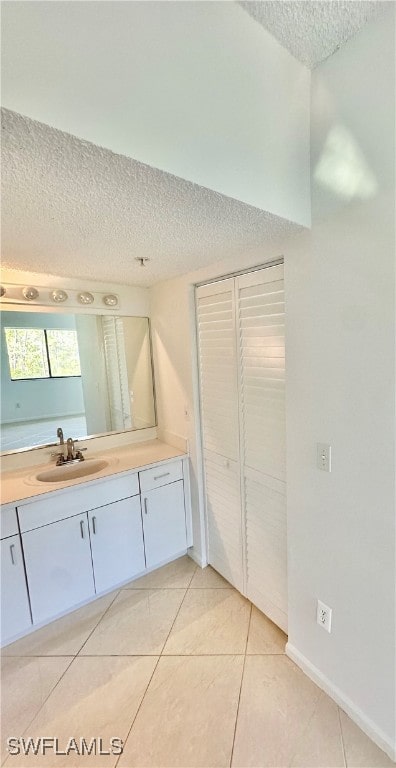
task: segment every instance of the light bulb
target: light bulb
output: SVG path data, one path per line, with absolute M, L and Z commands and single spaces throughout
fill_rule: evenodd
M 108 294 L 103 297 L 103 302 L 105 305 L 110 307 L 119 305 L 118 304 L 118 298 L 116 295 L 112 294 Z
M 60 289 L 56 289 L 51 292 L 50 297 L 54 302 L 59 303 L 66 301 L 68 297 L 68 295 L 64 290 Z
M 91 293 L 86 291 L 87 292 L 82 292 L 78 293 L 77 297 L 79 302 L 82 304 L 87 305 L 92 304 L 94 301 L 94 297 Z
M 25 287 L 22 291 L 22 293 L 24 297 L 27 301 L 31 301 L 37 299 L 39 295 L 39 291 L 34 287 L 30 286 L 29 287 Z

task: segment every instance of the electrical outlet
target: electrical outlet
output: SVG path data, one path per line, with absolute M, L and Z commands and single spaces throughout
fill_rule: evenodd
M 317 624 L 324 628 L 328 633 L 331 633 L 332 613 L 332 609 L 319 600 L 317 602 Z
M 321 444 L 317 443 L 317 465 L 318 469 L 323 470 L 321 471 L 331 472 L 331 446 L 327 444 Z

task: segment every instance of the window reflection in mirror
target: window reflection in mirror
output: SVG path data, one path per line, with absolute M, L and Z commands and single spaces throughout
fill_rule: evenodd
M 35 312 L 1 311 L 1 451 L 5 452 L 56 442 L 56 428 L 61 425 L 66 437 L 71 436 L 76 439 L 99 434 L 146 428 L 155 425 L 155 415 L 150 338 L 148 318 L 106 316 L 87 314 L 57 314 Z

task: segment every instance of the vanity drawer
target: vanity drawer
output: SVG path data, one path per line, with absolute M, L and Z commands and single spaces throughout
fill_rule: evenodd
M 164 464 L 139 472 L 140 486 L 141 491 L 144 492 L 155 488 L 164 485 L 183 479 L 183 474 L 182 461 L 179 460 L 174 462 Z
M 26 504 L 18 508 L 19 523 L 22 533 L 105 505 L 129 497 L 139 494 L 139 486 L 137 472 L 118 478 L 106 478 L 103 482 L 88 486 L 79 485 L 69 489 L 58 495 L 50 494 L 46 497 Z
M 3 539 L 13 535 L 18 534 L 18 526 L 16 510 L 15 505 L 2 505 L 0 512 L 0 538 Z

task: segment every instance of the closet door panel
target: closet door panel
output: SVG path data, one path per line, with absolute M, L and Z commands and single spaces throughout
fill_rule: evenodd
M 198 288 L 196 293 L 201 395 L 201 405 L 203 440 L 204 448 L 235 461 L 239 460 L 239 434 L 238 411 L 237 372 L 235 326 L 234 287 L 232 278 Z
M 284 290 L 283 279 L 283 265 L 258 271 L 237 278 L 239 338 L 240 416 L 242 465 L 244 494 L 243 503 L 246 555 L 246 592 L 248 597 L 281 628 L 287 630 L 287 565 L 285 459 L 286 454 L 285 425 Z
M 284 324 L 283 267 L 274 267 L 238 277 L 239 327 L 240 339 L 240 371 L 241 391 L 242 439 L 244 454 L 244 465 L 276 478 L 285 480 L 285 399 Z
M 287 630 L 287 545 L 285 484 L 260 473 L 247 469 L 244 476 L 245 502 L 247 593 L 248 598 L 286 632 Z
M 242 529 L 239 464 L 208 450 L 204 450 L 205 483 L 206 487 L 207 522 L 208 542 L 208 561 L 223 577 L 239 590 L 243 591 L 242 546 Z
M 238 383 L 238 372 L 235 303 L 235 287 L 233 278 L 197 288 L 196 297 L 199 356 L 202 430 L 204 457 L 207 531 L 208 535 L 208 562 L 239 590 L 243 590 L 241 498 L 240 493 Z

